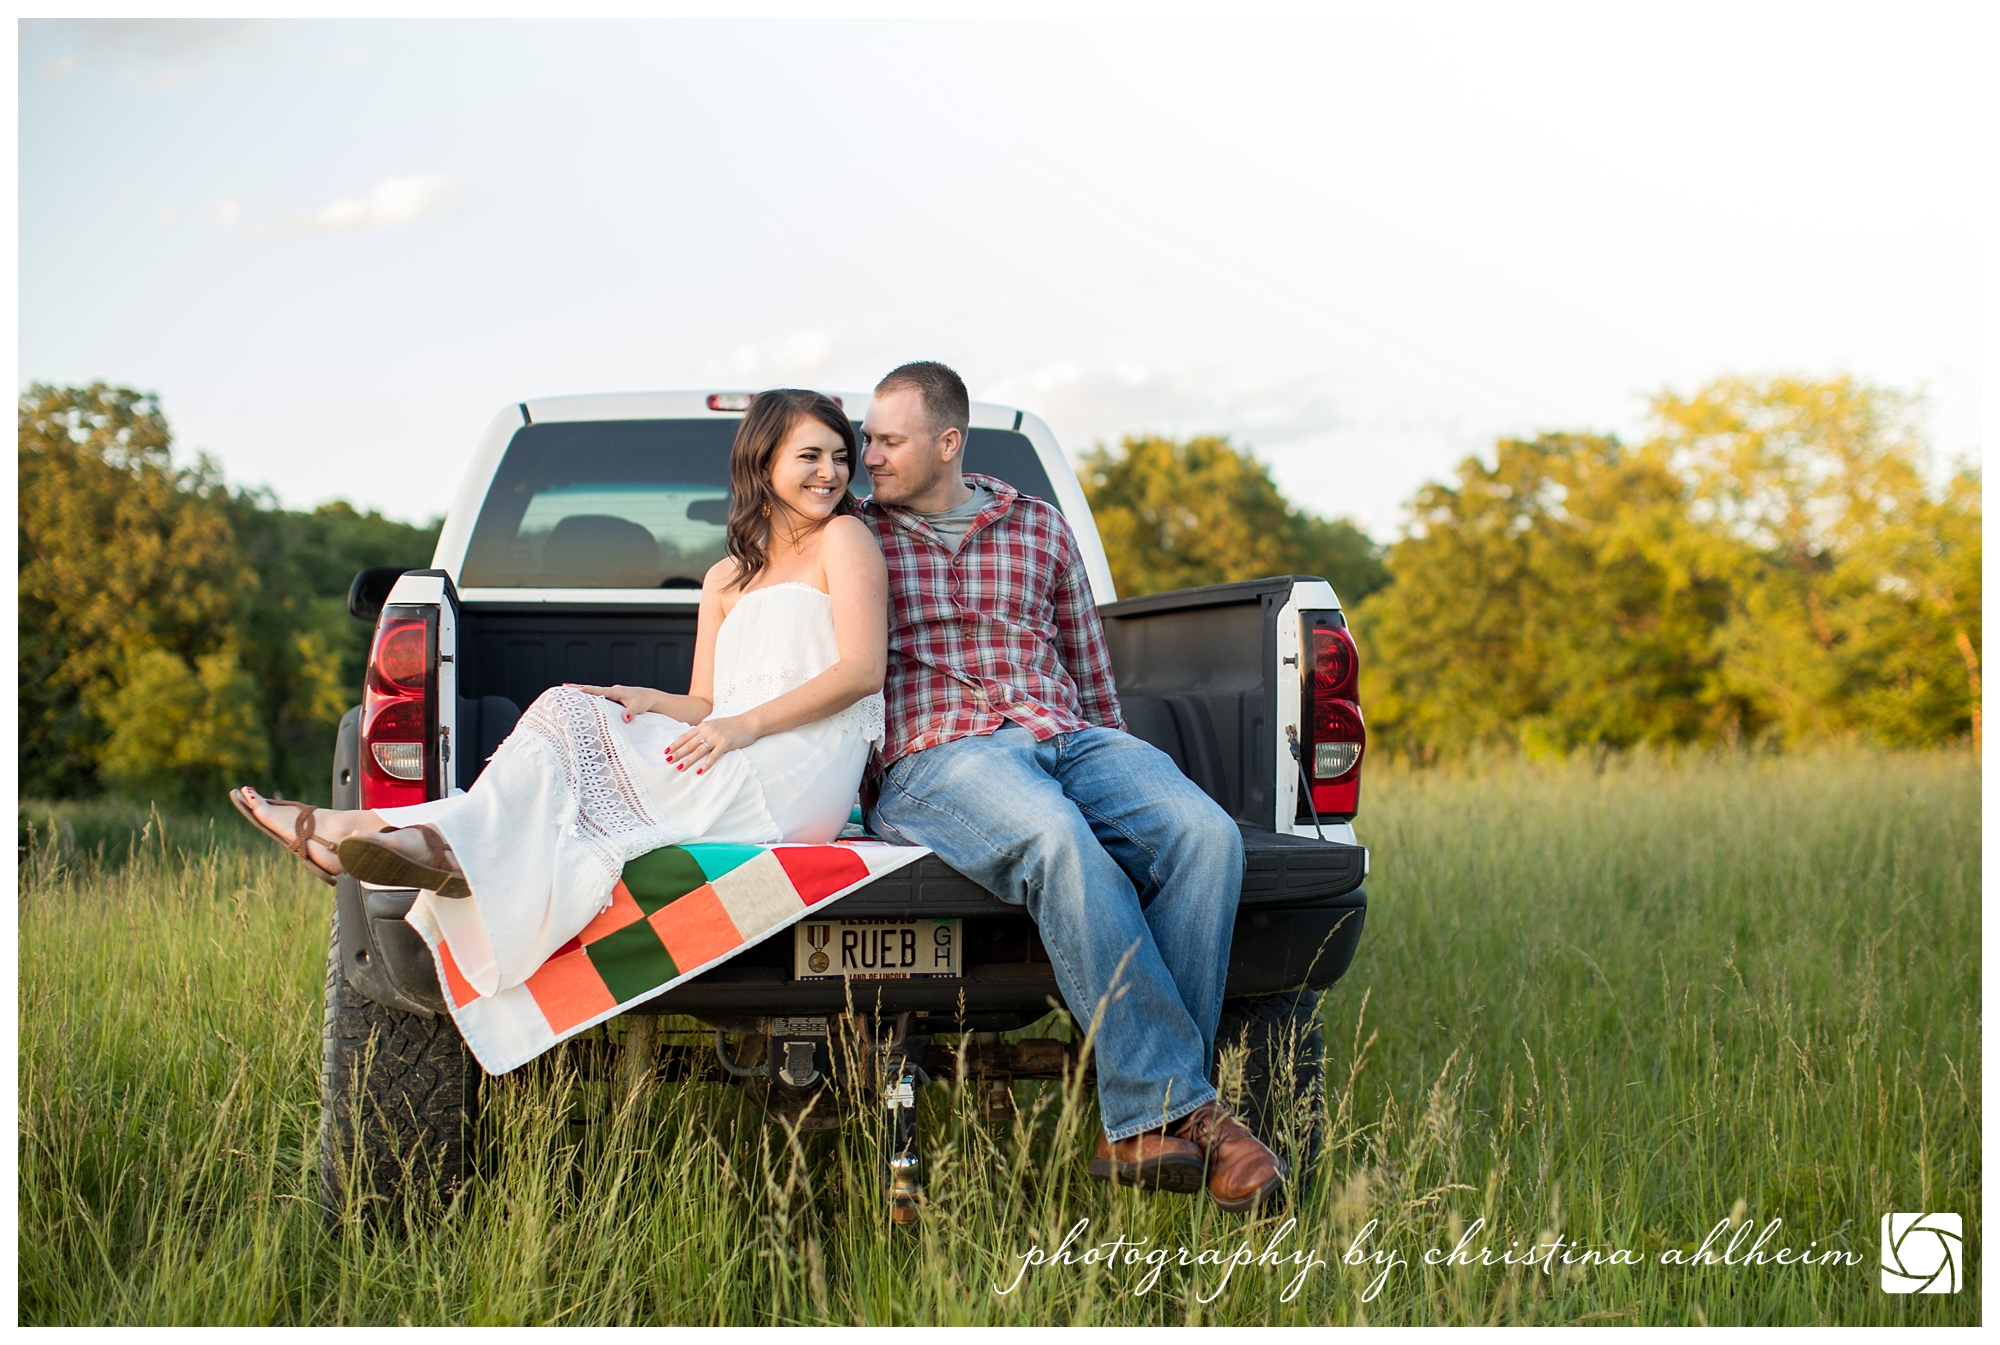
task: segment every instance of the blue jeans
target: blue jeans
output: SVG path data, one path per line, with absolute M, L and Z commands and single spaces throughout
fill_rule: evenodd
M 1024 904 L 1039 930 L 1064 999 L 1083 1028 L 1101 1013 L 1094 1039 L 1100 1114 L 1107 1137 L 1114 1141 L 1163 1126 L 1215 1097 L 1209 1076 L 1244 865 L 1241 835 L 1232 820 L 1160 751 L 1125 732 L 1093 727 L 1038 742 L 1028 730 L 1010 722 L 991 735 L 958 739 L 902 758 L 888 768 L 870 824 L 887 839 L 928 846 L 951 866 L 1012 904 Z

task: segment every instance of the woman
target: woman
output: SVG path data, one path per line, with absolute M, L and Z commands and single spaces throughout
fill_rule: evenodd
M 328 879 L 344 869 L 369 882 L 413 886 L 465 900 L 434 903 L 462 970 L 482 995 L 520 984 L 606 905 L 628 859 L 695 838 L 759 843 L 832 840 L 846 822 L 871 745 L 882 737 L 887 608 L 885 562 L 869 529 L 857 517 L 849 486 L 858 454 L 854 429 L 837 404 L 819 393 L 784 388 L 759 394 L 743 419 L 732 450 L 727 556 L 704 576 L 689 694 L 619 686 L 552 687 L 535 701 L 467 794 L 395 809 L 338 811 L 263 799 L 246 787 L 230 794 L 239 810 Z

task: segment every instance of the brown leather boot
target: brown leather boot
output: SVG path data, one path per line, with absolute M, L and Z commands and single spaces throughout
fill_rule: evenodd
M 1143 1133 L 1114 1143 L 1100 1133 L 1096 1154 L 1089 1164 L 1090 1176 L 1147 1189 L 1192 1193 L 1202 1188 L 1203 1161 L 1200 1149 L 1185 1139 L 1174 1138 L 1163 1129 Z
M 1288 1174 L 1285 1163 L 1217 1102 L 1206 1103 L 1171 1127 L 1171 1134 L 1193 1144 L 1208 1162 L 1207 1188 L 1212 1201 L 1228 1212 L 1247 1212 L 1279 1193 Z

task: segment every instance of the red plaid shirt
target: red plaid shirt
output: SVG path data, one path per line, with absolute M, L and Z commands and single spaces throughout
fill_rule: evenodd
M 875 529 L 887 562 L 891 606 L 885 691 L 887 724 L 880 765 L 955 739 L 991 733 L 1009 720 L 1029 729 L 1038 741 L 1093 725 L 1123 729 L 1109 655 L 1084 563 L 1070 527 L 1054 505 L 1021 493 L 996 478 L 967 473 L 967 485 L 983 485 L 998 498 L 975 517 L 955 555 L 922 517 L 898 507 L 862 500 L 862 515 Z

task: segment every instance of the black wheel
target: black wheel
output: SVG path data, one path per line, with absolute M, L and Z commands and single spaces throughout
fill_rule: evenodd
M 1263 1142 L 1292 1162 L 1294 1183 L 1304 1186 L 1316 1164 L 1323 1139 L 1325 1046 L 1318 1010 L 1319 991 L 1306 989 L 1276 995 L 1225 1000 L 1216 1035 L 1218 1055 L 1243 1050 L 1240 1093 L 1224 1099 L 1237 1107 L 1242 1118 Z
M 362 1207 L 400 1219 L 405 1196 L 415 1196 L 415 1210 L 428 1209 L 428 1189 L 447 1202 L 470 1180 L 480 1070 L 448 1014 L 429 1016 L 392 1009 L 362 997 L 348 982 L 341 966 L 337 912 L 330 932 L 323 1021 L 323 1063 L 321 1087 L 320 1195 L 326 1217 L 333 1222 L 345 1207 L 350 1189 L 357 1193 Z

